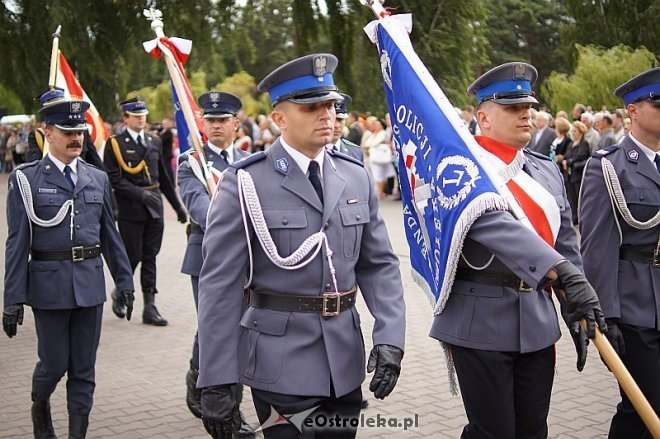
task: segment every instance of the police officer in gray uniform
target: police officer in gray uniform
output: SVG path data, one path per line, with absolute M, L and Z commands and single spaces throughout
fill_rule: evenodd
M 206 226 L 207 214 L 210 203 L 210 194 L 206 181 L 206 175 L 201 168 L 206 165 L 217 183 L 222 172 L 231 164 L 250 154 L 234 147 L 235 134 L 240 122 L 235 116 L 242 105 L 241 99 L 232 94 L 223 92 L 211 91 L 200 96 L 198 102 L 203 111 L 204 129 L 208 140 L 203 147 L 204 159 L 200 159 L 199 154 L 193 150 L 187 151 L 180 156 L 177 180 L 181 197 L 190 217 L 190 222 L 187 227 L 188 242 L 184 256 L 181 272 L 190 275 L 195 305 L 198 306 L 198 291 L 199 275 L 202 264 L 202 242 Z M 199 349 L 197 333 L 194 339 L 190 368 L 186 377 L 187 389 L 186 404 L 195 417 L 201 418 L 201 391 L 196 387 L 199 368 Z M 250 437 L 254 432 L 241 415 L 242 424 L 240 429 L 233 433 L 238 437 Z M 236 385 L 236 396 L 240 403 L 242 397 L 242 385 Z
M 660 67 L 641 73 L 616 89 L 615 94 L 624 100 L 631 122 L 631 131 L 618 144 L 595 152 L 587 164 L 581 192 L 579 213 L 582 251 L 585 273 L 598 294 L 608 326 L 608 338 L 655 411 L 660 413 L 660 150 Z M 625 393 L 621 392 L 622 401 L 618 405 L 609 430 L 609 438 L 639 438 L 651 436 Z
M 596 295 L 580 271 L 581 261 L 562 177 L 556 165 L 546 157 L 524 149 L 530 138 L 530 106 L 537 102 L 531 88 L 537 77 L 536 68 L 526 63 L 507 63 L 492 69 L 476 80 L 467 90 L 478 99 L 477 119 L 483 135 L 475 137 L 495 166 L 499 163 L 511 189 L 534 229 L 526 227 L 509 212 L 497 211 L 486 212 L 474 222 L 467 235 L 451 293 L 443 311 L 435 317 L 430 335 L 441 341 L 453 359 L 469 424 L 463 429 L 462 438 L 500 437 L 505 438 L 544 438 L 548 436 L 547 418 L 555 368 L 555 343 L 561 336 L 552 297 L 544 288 L 556 281 L 566 313 L 566 318 L 574 332 L 578 354 L 578 370 L 582 369 L 586 360 L 586 338 L 576 321 L 585 316 L 589 323 L 589 335 L 593 337 L 595 324 L 606 330 Z
M 46 124 L 46 138 L 51 146 L 48 154 L 41 160 L 21 166 L 10 175 L 7 204 L 8 238 L 6 243 L 3 327 L 10 338 L 17 334 L 17 324 L 22 324 L 24 304 L 32 307 L 37 335 L 39 360 L 34 371 L 32 385 L 32 422 L 36 439 L 56 437 L 51 420 L 49 397 L 62 377 L 67 373 L 67 405 L 69 416 L 69 438 L 83 438 L 86 434 L 95 385 L 94 365 L 100 337 L 103 307 L 106 297 L 102 254 L 113 277 L 129 319 L 133 301 L 132 271 L 121 239 L 115 227 L 112 210 L 110 184 L 106 173 L 79 159 L 82 149 L 83 133 L 87 128 L 84 115 L 90 104 L 83 101 L 61 101 L 45 104 L 39 111 Z
M 335 120 L 332 141 L 328 146 L 338 151 L 355 158 L 361 162 L 364 162 L 363 152 L 359 146 L 348 140 L 343 137 L 346 119 L 348 118 L 348 107 L 352 101 L 352 98 L 348 95 L 343 93 L 339 93 L 343 99 L 335 102 L 335 108 L 336 118 Z
M 365 373 L 364 344 L 360 327 L 360 317 L 355 306 L 357 286 L 374 319 L 373 344 L 366 370 L 375 372 L 369 387 L 379 399 L 391 393 L 399 375 L 405 336 L 405 308 L 398 260 L 392 250 L 371 179 L 359 160 L 325 148 L 331 139 L 335 115 L 334 101 L 341 99 L 331 77 L 338 60 L 331 54 L 313 54 L 292 61 L 271 72 L 258 86 L 260 91 L 268 91 L 274 108 L 271 117 L 283 133 L 271 148 L 231 165 L 224 174 L 219 192 L 211 205 L 202 249 L 204 258 L 200 275 L 199 306 L 200 373 L 197 385 L 202 389 L 202 411 L 206 428 L 213 437 L 227 437 L 238 410 L 230 386 L 238 382 L 250 385 L 260 423 L 265 422 L 275 411 L 280 414 L 307 413 L 341 417 L 347 427 L 325 431 L 303 426 L 303 434 L 315 433 L 317 438 L 355 437 L 356 429 L 347 422 L 358 417 Z M 263 430 L 266 438 L 298 438 L 301 432 L 292 424 L 273 426 Z M 243 292 L 247 274 L 248 281 L 245 297 Z
M 158 326 L 165 326 L 169 323 L 159 312 L 155 304 L 157 274 L 156 259 L 161 247 L 164 228 L 162 193 L 166 197 L 176 212 L 179 223 L 187 223 L 187 213 L 177 197 L 174 186 L 169 177 L 163 157 L 161 140 L 145 132 L 147 110 L 146 103 L 137 97 L 120 103 L 126 128 L 119 134 L 108 139 L 104 151 L 104 165 L 113 187 L 118 209 L 118 227 L 126 248 L 133 271 L 140 264 L 140 277 L 144 303 L 142 318 L 143 323 Z M 120 298 L 115 290 L 111 295 L 113 314 L 122 319 L 126 312 Z

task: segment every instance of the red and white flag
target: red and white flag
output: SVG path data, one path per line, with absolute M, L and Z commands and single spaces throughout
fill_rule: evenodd
M 67 61 L 62 52 L 58 50 L 57 71 L 55 86 L 63 89 L 66 98 L 77 100 L 83 100 L 89 103 L 90 107 L 86 113 L 86 120 L 91 128 L 90 134 L 93 142 L 100 154 L 107 139 L 110 135 L 103 120 L 94 104 L 84 90 Z

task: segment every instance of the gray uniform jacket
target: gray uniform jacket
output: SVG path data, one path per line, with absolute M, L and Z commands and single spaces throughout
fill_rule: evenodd
M 199 314 L 200 374 L 197 387 L 203 387 L 240 382 L 257 389 L 291 395 L 330 396 L 331 379 L 338 398 L 354 390 L 365 380 L 365 352 L 358 311 L 353 307 L 327 319 L 316 313 L 292 313 L 250 307 L 243 313 L 243 288 L 248 270 L 248 251 L 237 191 L 237 165 L 249 173 L 254 181 L 268 229 L 281 256 L 289 256 L 311 235 L 323 230 L 334 253 L 333 259 L 339 291 L 349 291 L 356 283 L 375 322 L 372 337 L 374 345 L 389 344 L 403 349 L 405 336 L 405 307 L 398 259 L 393 252 L 370 177 L 360 162 L 334 151 L 326 152 L 323 168 L 324 205 L 323 206 L 306 176 L 277 140 L 267 152 L 255 154 L 232 166 L 225 172 L 220 190 L 210 209 L 203 246 L 203 263 L 200 277 Z M 251 289 L 260 292 L 316 296 L 334 290 L 324 248 L 304 269 L 286 270 L 275 265 L 268 259 L 250 225 L 254 272 Z
M 103 303 L 106 299 L 103 261 L 100 256 L 77 262 L 61 260 L 37 261 L 29 260 L 30 249 L 41 251 L 68 250 L 76 246 L 90 247 L 100 243 L 102 252 L 119 291 L 134 290 L 132 271 L 120 236 L 116 229 L 113 217 L 110 184 L 106 173 L 78 159 L 78 179 L 73 192 L 65 177 L 47 155 L 44 159 L 19 167 L 30 182 L 34 209 L 37 216 L 45 221 L 53 218 L 65 202 L 72 198 L 74 202 L 74 219 L 73 240 L 71 240 L 70 217 L 68 213 L 60 224 L 49 228 L 33 225 L 30 233 L 30 223 L 20 194 L 15 170 L 10 176 L 7 202 L 8 232 L 5 257 L 5 282 L 4 305 L 23 303 L 39 309 L 68 309 L 93 306 Z
M 179 167 L 177 173 L 177 181 L 180 195 L 193 223 L 200 226 L 202 230 L 206 230 L 206 223 L 208 208 L 210 204 L 210 198 L 205 187 L 194 174 L 188 162 L 190 155 L 193 151 L 187 151 L 179 157 Z M 199 276 L 202 264 L 202 252 L 201 248 L 204 233 L 191 233 L 188 237 L 187 245 L 182 264 L 181 272 L 194 276 Z M 221 157 L 211 150 L 208 146 L 204 145 L 205 160 L 218 170 L 223 172 L 228 166 Z M 247 152 L 234 148 L 234 162 L 250 155 Z
M 520 292 L 513 288 L 456 280 L 444 310 L 434 320 L 430 335 L 439 340 L 452 344 L 469 348 L 494 351 L 534 352 L 552 345 L 559 339 L 560 333 L 556 311 L 550 294 L 537 286 L 549 269 L 562 259 L 566 258 L 581 269 L 582 265 L 577 243 L 577 237 L 572 225 L 571 210 L 567 200 L 562 177 L 556 164 L 546 157 L 524 150 L 527 168 L 531 177 L 542 185 L 554 196 L 561 213 L 561 225 L 554 249 L 545 243 L 537 234 L 520 223 L 508 212 L 487 212 L 477 219 L 468 233 L 462 252 L 465 258 L 474 266 L 480 267 L 486 264 L 493 254 L 493 260 L 484 272 L 512 272 L 535 289 L 531 292 Z M 458 266 L 466 267 L 465 262 L 462 258 Z
M 660 268 L 649 264 L 618 259 L 620 245 L 629 246 L 637 250 L 655 251 L 660 233 L 660 225 L 646 230 L 635 229 L 626 223 L 612 205 L 604 180 L 600 161 L 605 157 L 613 164 L 620 182 L 627 206 L 633 217 L 639 221 L 646 221 L 655 215 L 660 207 L 660 175 L 655 166 L 629 137 L 625 136 L 619 145 L 608 148 L 603 154 L 596 153 L 587 164 L 582 185 L 579 214 L 581 237 L 581 248 L 586 276 L 598 294 L 605 318 L 619 318 L 622 323 L 648 328 L 659 328 L 660 312 Z M 621 229 L 620 234 L 617 225 L 617 219 Z
M 346 139 L 342 138 L 340 140 L 340 152 L 350 156 L 360 161 L 360 162 L 364 162 L 363 151 L 359 146 L 352 142 Z

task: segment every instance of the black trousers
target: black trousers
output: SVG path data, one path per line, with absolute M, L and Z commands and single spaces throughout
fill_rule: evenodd
M 62 377 L 67 373 L 67 407 L 69 415 L 88 415 L 91 411 L 95 386 L 95 369 L 96 355 L 100 338 L 103 310 L 103 304 L 92 307 L 60 310 L 51 310 L 33 309 L 38 343 L 38 359 L 33 376 L 32 390 L 36 398 L 43 400 L 50 397 Z
M 479 438 L 497 439 L 502 438 L 530 439 L 534 438 L 545 439 L 548 434 L 547 419 L 554 376 L 555 358 L 554 346 L 530 353 L 487 351 L 451 346 L 451 350 L 465 408 L 469 423 L 464 429 L 461 437 L 466 439 Z
M 196 332 L 194 338 L 192 353 L 191 361 L 191 365 L 194 369 L 199 370 L 199 351 L 198 332 Z M 191 280 L 194 299 L 196 310 L 198 310 L 198 298 L 199 276 L 191 276 Z
M 126 250 L 133 272 L 134 272 L 138 264 L 141 263 L 141 271 L 140 275 L 141 285 L 143 292 L 155 292 L 156 288 L 156 257 L 160 250 L 161 246 L 164 228 L 164 223 L 162 218 L 157 219 L 149 218 L 143 222 L 119 220 L 118 225 L 119 231 L 125 246 Z
M 645 328 L 622 324 L 618 324 L 625 341 L 626 353 L 620 357 L 624 364 L 656 413 L 660 413 L 660 330 Z M 617 406 L 617 410 L 612 420 L 609 433 L 609 438 L 651 438 L 650 433 L 639 416 L 625 393 L 620 389 L 622 400 Z
M 252 389 L 252 395 L 257 414 L 265 439 L 343 439 L 356 438 L 362 395 L 361 387 L 359 387 L 353 391 L 337 399 L 333 390 L 330 397 L 314 397 L 285 395 L 256 389 Z M 285 422 L 272 425 L 273 421 L 281 415 L 301 414 L 303 415 L 294 417 Z M 350 419 L 354 419 L 354 426 L 350 425 Z M 308 410 L 311 411 L 306 416 L 302 413 Z

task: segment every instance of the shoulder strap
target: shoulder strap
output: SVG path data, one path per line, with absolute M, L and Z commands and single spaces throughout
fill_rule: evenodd
M 34 130 L 35 139 L 38 147 L 39 149 L 42 153 L 43 155 L 44 143 L 44 138 L 41 132 L 37 129 L 38 130 Z

